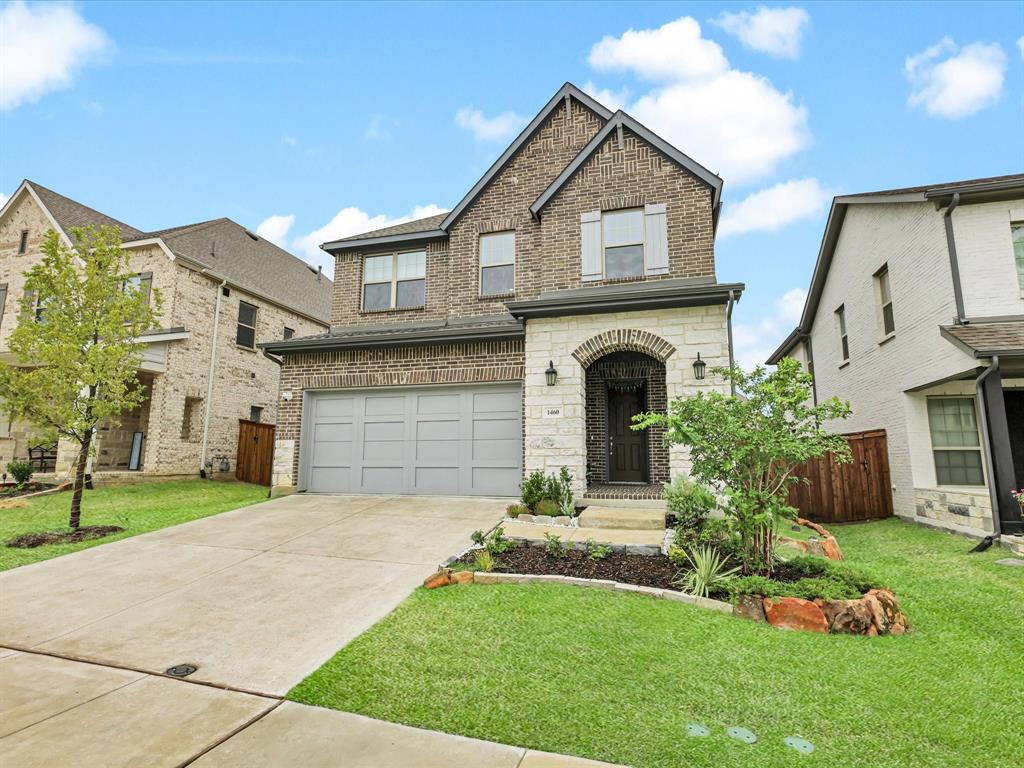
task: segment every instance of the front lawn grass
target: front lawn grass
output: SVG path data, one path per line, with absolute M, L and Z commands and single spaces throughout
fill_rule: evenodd
M 16 500 L 12 506 L 0 509 L 0 571 L 12 568 L 252 504 L 266 499 L 267 488 L 244 483 L 205 481 L 196 479 L 101 487 L 84 492 L 81 525 L 118 525 L 126 530 L 103 538 L 79 542 L 47 545 L 31 549 L 15 549 L 3 545 L 17 535 L 33 532 L 67 530 L 71 492 L 60 492 L 23 500 L 28 506 L 21 507 Z
M 875 574 L 894 589 L 914 628 L 907 636 L 874 638 L 789 632 L 681 604 L 635 595 L 554 585 L 481 585 L 417 591 L 395 612 L 344 649 L 289 693 L 289 699 L 417 726 L 527 747 L 643 767 L 724 766 L 935 767 L 1018 766 L 1024 751 L 1024 569 L 994 565 L 1008 551 L 998 548 L 968 556 L 972 540 L 890 520 L 833 529 L 850 563 Z M 725 736 L 726 727 L 747 727 L 760 737 L 752 747 Z M 808 739 L 817 749 L 807 757 L 782 744 L 791 735 Z M 685 727 L 693 721 L 711 729 L 709 738 L 687 737 Z

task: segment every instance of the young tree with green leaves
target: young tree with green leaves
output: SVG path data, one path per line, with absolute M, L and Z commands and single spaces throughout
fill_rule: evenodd
M 810 405 L 812 377 L 796 360 L 786 358 L 771 372 L 760 366 L 748 373 L 738 368 L 716 368 L 711 371 L 734 383 L 743 397 L 726 395 L 719 392 L 700 392 L 693 397 L 673 399 L 666 414 L 649 413 L 636 416 L 634 430 L 657 424 L 665 427 L 665 441 L 688 447 L 692 464 L 691 476 L 708 485 L 721 487 L 728 498 L 726 513 L 740 539 L 744 573 L 772 573 L 777 522 L 781 519 L 792 519 L 797 511 L 787 503 L 789 488 L 800 480 L 792 473 L 801 462 L 832 452 L 841 464 L 849 460 L 850 452 L 846 439 L 821 427 L 825 421 L 849 417 L 850 406 L 834 397 L 816 405 Z
M 85 472 L 98 423 L 104 420 L 117 421 L 121 414 L 139 406 L 146 398 L 136 376 L 145 348 L 138 338 L 155 327 L 160 311 L 160 296 L 137 283 L 116 229 L 90 227 L 71 231 L 76 244 L 69 248 L 53 230 L 47 233 L 41 261 L 26 272 L 19 323 L 9 337 L 9 347 L 20 365 L 0 365 L 0 402 L 13 417 L 26 419 L 47 439 L 65 438 L 79 446 L 75 467 L 69 526 L 79 528 Z

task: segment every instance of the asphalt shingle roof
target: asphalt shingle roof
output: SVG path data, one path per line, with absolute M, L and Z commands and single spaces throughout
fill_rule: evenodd
M 934 189 L 947 189 L 954 190 L 971 187 L 975 185 L 1006 181 L 1024 181 L 1024 174 L 1010 174 L 1008 175 L 980 178 L 944 183 L 940 183 L 858 193 L 843 196 L 846 197 L 866 197 L 924 193 Z
M 342 242 L 366 239 L 366 238 L 419 233 L 438 229 L 441 223 L 447 216 L 447 212 L 410 221 L 340 239 L 335 242 Z
M 145 237 L 144 233 L 126 224 L 53 191 L 35 182 L 29 182 L 41 201 L 68 236 L 72 237 L 71 229 L 75 227 L 100 226 L 109 226 L 119 229 L 123 241 L 137 240 Z
M 984 356 L 1024 351 L 1024 318 L 1018 320 L 996 321 L 990 322 L 974 321 L 966 325 L 943 326 L 944 332 L 975 352 Z

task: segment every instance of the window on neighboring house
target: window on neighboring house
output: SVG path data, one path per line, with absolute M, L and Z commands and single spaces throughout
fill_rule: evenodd
M 1011 226 L 1013 249 L 1016 265 L 1018 280 L 1021 291 L 1024 291 L 1024 222 L 1014 223 Z
M 605 266 L 605 278 L 610 279 L 641 276 L 644 270 L 644 217 L 642 208 L 604 213 L 602 217 L 602 243 Z
M 659 203 L 637 208 L 602 212 L 594 211 L 581 213 L 581 246 L 582 280 L 589 281 L 663 275 L 668 275 L 667 206 Z
M 255 422 L 260 422 L 262 415 L 263 411 L 263 407 L 255 406 L 250 406 L 250 415 L 249 420 Z
M 842 362 L 849 361 L 849 346 L 846 323 L 845 310 L 845 306 L 841 305 L 835 312 L 836 316 L 842 356 Z
M 29 231 L 28 229 L 21 230 L 19 242 L 18 255 L 27 253 L 27 248 Z
M 937 481 L 938 485 L 971 486 L 981 486 L 985 484 L 983 471 L 977 418 L 974 400 L 969 397 L 943 397 L 939 398 L 929 398 L 927 404 L 928 416 Z
M 283 339 L 288 340 L 293 338 L 295 333 L 294 329 L 288 327 L 284 327 L 283 332 Z
M 189 442 L 199 442 L 202 432 L 202 413 L 203 399 L 198 397 L 185 397 L 180 435 L 182 440 Z
M 23 310 L 21 316 L 23 320 L 30 318 L 36 322 L 42 322 L 45 313 L 45 309 L 37 292 L 27 291 L 24 298 L 27 303 L 27 312 L 26 309 L 26 304 L 22 304 Z
M 480 280 L 480 292 L 482 296 L 491 296 L 514 293 L 515 253 L 515 232 L 502 232 L 482 235 L 479 242 Z
M 240 346 L 250 349 L 254 349 L 256 341 L 256 329 L 257 307 L 248 303 L 240 301 L 239 306 L 238 318 L 236 336 L 236 343 Z
M 0 326 L 2 326 L 3 319 L 6 302 L 8 288 L 7 284 L 0 284 Z
M 142 290 L 146 303 L 150 303 L 152 291 L 152 273 L 147 272 L 134 275 L 126 279 L 122 284 L 122 290 Z
M 426 257 L 425 250 L 377 256 L 369 256 L 364 259 L 363 294 L 363 311 L 390 309 L 410 309 L 424 306 L 425 296 L 425 275 Z
M 892 334 L 895 330 L 891 290 L 888 266 L 884 265 L 875 275 L 877 288 L 883 334 L 885 336 Z

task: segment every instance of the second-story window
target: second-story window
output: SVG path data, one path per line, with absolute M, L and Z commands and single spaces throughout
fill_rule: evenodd
M 366 257 L 364 262 L 362 311 L 390 309 L 410 309 L 424 306 L 425 296 L 425 278 L 426 256 L 425 251 L 410 252 Z
M 256 339 L 256 331 L 257 307 L 248 303 L 240 301 L 239 308 L 236 335 L 236 343 L 240 346 L 249 349 L 255 349 Z
M 141 290 L 147 304 L 150 304 L 152 289 L 152 273 L 140 273 L 127 278 L 122 284 L 122 291 L 133 290 Z
M 841 355 L 842 362 L 848 361 L 850 356 L 845 313 L 845 306 L 841 305 L 835 312 L 837 323 L 837 327 L 840 341 Z
M 669 275 L 667 208 L 665 203 L 652 203 L 640 208 L 606 211 L 588 211 L 580 213 L 581 229 L 581 280 L 587 281 Z
M 294 329 L 288 327 L 284 327 L 283 332 L 283 340 L 289 340 L 293 338 L 295 333 Z
M 644 214 L 642 209 L 627 210 L 607 212 L 602 217 L 602 243 L 605 266 L 605 278 L 610 279 L 640 276 L 644 274 Z
M 27 251 L 27 247 L 29 232 L 28 228 L 21 231 L 19 241 L 18 254 L 25 254 Z
M 7 296 L 8 288 L 7 284 L 0 284 L 0 325 L 2 325 Z
M 883 336 L 888 336 L 894 333 L 895 329 L 891 289 L 888 266 L 884 265 L 875 275 L 875 276 Z
M 1019 222 L 1011 224 L 1011 229 L 1014 255 L 1019 285 L 1022 292 L 1024 292 L 1024 222 Z
M 514 293 L 515 251 L 515 232 L 502 232 L 491 234 L 480 235 L 480 292 L 482 296 L 492 296 Z

